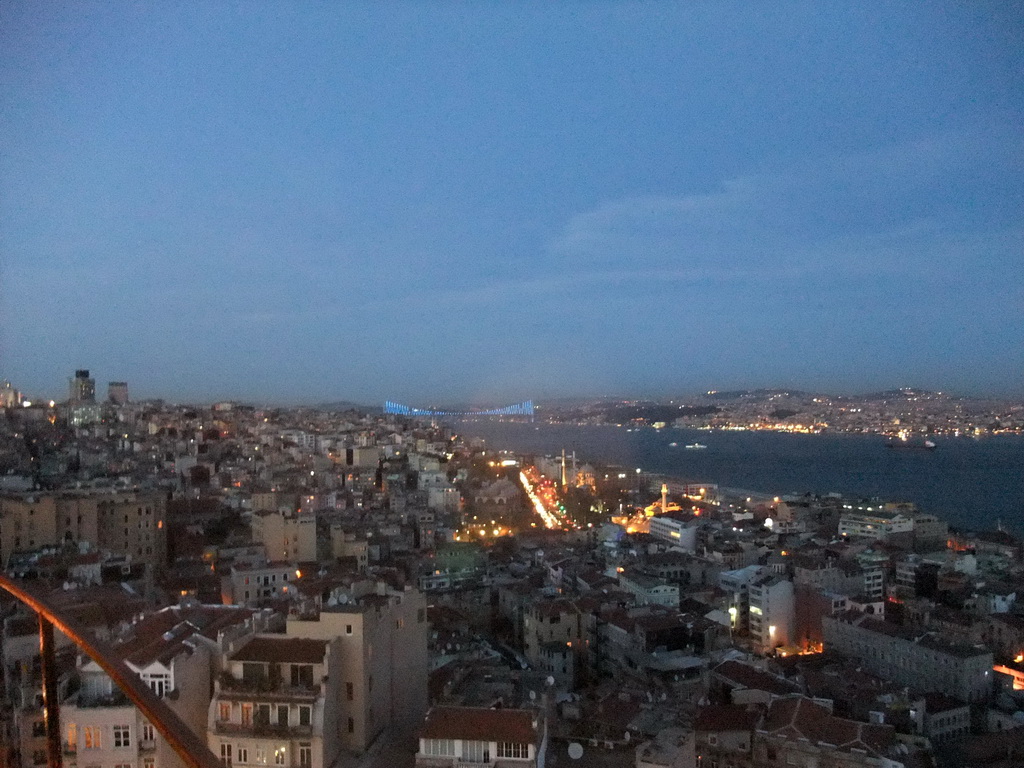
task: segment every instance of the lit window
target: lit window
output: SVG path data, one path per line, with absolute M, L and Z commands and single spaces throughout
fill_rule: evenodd
M 84 749 L 100 749 L 102 745 L 101 731 L 101 727 L 84 727 Z
M 219 720 L 223 722 L 231 721 L 231 706 L 230 702 L 219 702 Z

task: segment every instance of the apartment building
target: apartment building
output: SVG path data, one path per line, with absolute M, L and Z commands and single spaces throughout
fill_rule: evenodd
M 428 706 L 427 687 L 428 662 L 427 649 L 429 626 L 426 621 L 426 601 L 423 594 L 411 588 L 400 591 L 379 584 L 375 593 L 350 597 L 343 603 L 325 606 L 309 614 L 288 617 L 286 633 L 289 638 L 308 638 L 339 642 L 338 671 L 342 711 L 339 727 L 341 748 L 353 754 L 363 754 L 385 730 L 410 734 L 422 720 Z
M 968 702 L 983 702 L 991 696 L 993 687 L 993 653 L 984 646 L 961 645 L 943 642 L 931 633 L 913 632 L 885 621 L 852 611 L 842 615 L 822 617 L 822 626 L 825 648 L 859 659 L 866 670 L 875 675 L 922 692 L 937 692 Z
M 696 550 L 698 522 L 690 515 L 679 514 L 670 512 L 665 514 L 652 517 L 648 520 L 650 536 L 692 553 Z
M 266 510 L 253 513 L 250 524 L 253 541 L 263 544 L 268 559 L 272 561 L 313 562 L 317 560 L 316 515 L 305 513 Z
M 772 653 L 776 648 L 790 645 L 795 642 L 795 607 L 793 583 L 787 579 L 777 575 L 764 575 L 751 582 L 748 587 L 749 635 L 761 653 Z
M 240 563 L 231 566 L 226 574 L 221 577 L 221 594 L 222 602 L 227 605 L 239 605 L 256 606 L 262 601 L 276 599 L 298 597 L 298 580 L 303 572 L 295 564 L 286 562 L 272 562 L 259 565 Z
M 904 512 L 896 512 L 880 507 L 874 508 L 845 510 L 840 516 L 838 532 L 840 536 L 857 537 L 879 540 L 885 540 L 898 533 L 912 534 L 914 530 L 914 519 L 911 514 Z
M 0 496 L 0 565 L 6 565 L 12 553 L 62 545 L 67 542 L 87 542 L 97 549 L 153 563 L 159 567 L 166 563 L 166 495 L 156 491 L 96 489 L 71 491 L 6 493 Z
M 574 602 L 563 599 L 548 599 L 524 605 L 523 624 L 524 655 L 532 665 L 545 669 L 556 678 L 560 685 L 570 686 L 575 678 L 574 657 L 581 651 L 584 638 L 583 614 Z
M 224 672 L 218 676 L 207 719 L 207 742 L 214 754 L 220 757 L 223 765 L 272 765 L 287 768 L 328 768 L 339 753 L 343 706 L 340 689 L 341 639 L 323 640 L 258 634 L 229 654 Z

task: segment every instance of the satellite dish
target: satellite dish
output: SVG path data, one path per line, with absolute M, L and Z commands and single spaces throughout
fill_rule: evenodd
M 530 689 L 529 693 L 529 697 L 531 701 L 535 701 L 537 696 L 536 691 Z
M 578 760 L 583 756 L 584 752 L 583 746 L 575 741 L 568 746 L 568 754 L 571 759 Z
M 629 743 L 631 739 L 631 735 L 629 731 L 626 731 L 624 735 L 624 742 Z
M 546 679 L 546 684 L 549 686 L 553 686 L 555 682 L 555 681 L 554 677 L 549 675 Z

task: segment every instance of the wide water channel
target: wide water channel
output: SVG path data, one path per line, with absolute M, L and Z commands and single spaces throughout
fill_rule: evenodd
M 1024 533 L 1024 437 L 1008 435 L 978 438 L 935 438 L 936 450 L 901 450 L 888 448 L 886 437 L 873 435 L 829 434 L 808 435 L 757 431 L 717 431 L 561 425 L 466 421 L 455 424 L 463 435 L 485 438 L 488 447 L 526 453 L 553 454 L 576 451 L 578 460 L 620 465 L 688 480 L 773 494 L 838 492 L 847 495 L 916 502 L 922 509 L 940 515 L 953 526 L 980 530 L 995 528 L 998 523 L 1018 534 Z M 705 444 L 707 449 L 687 450 L 685 444 Z

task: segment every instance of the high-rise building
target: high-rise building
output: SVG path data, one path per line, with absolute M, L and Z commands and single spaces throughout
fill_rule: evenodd
M 127 382 L 119 381 L 112 381 L 108 383 L 108 401 L 117 405 L 123 405 L 127 404 L 129 398 L 128 393 L 128 386 Z
M 95 403 L 95 380 L 91 378 L 87 369 L 76 370 L 74 378 L 69 380 L 69 400 L 72 405 Z

